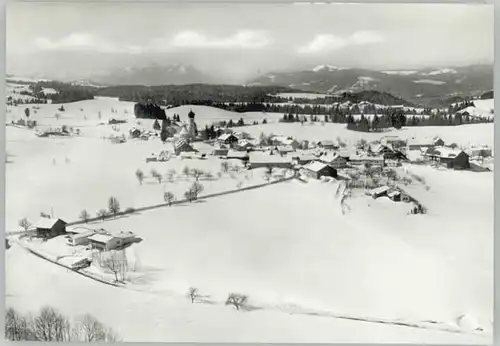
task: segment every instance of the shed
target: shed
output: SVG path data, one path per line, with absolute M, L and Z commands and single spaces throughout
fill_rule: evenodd
M 308 164 L 303 167 L 305 175 L 316 179 L 320 179 L 323 176 L 333 177 L 336 178 L 337 176 L 337 170 L 327 164 L 317 161 L 315 161 Z
M 101 234 L 94 234 L 88 238 L 89 242 L 94 250 L 95 249 L 102 251 L 111 250 L 121 245 L 121 239 L 115 237 L 111 235 Z
M 375 199 L 385 195 L 390 191 L 390 189 L 389 187 L 385 185 L 371 190 L 370 193 L 371 197 Z
M 42 218 L 35 224 L 36 232 L 37 236 L 42 237 L 47 239 L 55 237 L 61 235 L 66 234 L 66 227 L 67 223 L 59 218 Z

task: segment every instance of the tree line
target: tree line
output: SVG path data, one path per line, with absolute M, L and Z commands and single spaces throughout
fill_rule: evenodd
M 74 322 L 57 310 L 48 306 L 43 308 L 35 315 L 21 313 L 12 308 L 7 309 L 5 315 L 5 338 L 10 341 L 29 341 L 60 342 L 115 342 L 120 341 L 119 336 L 110 328 L 106 326 L 90 314 L 77 317 Z

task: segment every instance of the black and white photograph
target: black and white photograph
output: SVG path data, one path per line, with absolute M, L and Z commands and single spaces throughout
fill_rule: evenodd
M 13 341 L 117 342 L 390 343 L 492 345 L 494 298 L 494 193 L 494 16 L 493 5 L 476 4 L 290 3 L 262 4 L 218 2 L 96 2 L 12 1 L 6 6 L 5 155 L 5 339 Z

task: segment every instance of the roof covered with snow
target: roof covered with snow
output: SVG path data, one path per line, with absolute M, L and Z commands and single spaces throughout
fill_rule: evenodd
M 56 222 L 61 219 L 55 218 L 40 218 L 36 224 L 35 223 L 35 227 L 43 229 L 51 229 L 56 223 Z
M 386 186 L 382 186 L 371 190 L 370 193 L 373 194 L 378 194 L 386 192 L 390 190 L 390 188 L 389 187 L 385 185 Z
M 218 140 L 224 140 L 222 141 L 229 139 L 231 137 L 233 137 L 238 138 L 231 133 L 225 133 L 218 137 Z
M 306 169 L 314 172 L 318 172 L 328 166 L 327 164 L 318 161 L 314 161 L 303 166 L 305 170 Z
M 438 147 L 436 148 L 431 148 L 426 151 L 425 155 L 432 156 L 437 156 L 443 158 L 454 158 L 459 155 L 462 151 L 463 150 L 454 149 L 447 147 Z
M 91 240 L 97 242 L 106 244 L 113 239 L 114 239 L 114 237 L 110 235 L 100 234 L 96 234 L 88 238 Z

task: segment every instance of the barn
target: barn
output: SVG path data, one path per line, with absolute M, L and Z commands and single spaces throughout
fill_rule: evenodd
M 222 144 L 230 145 L 238 142 L 238 138 L 231 133 L 226 133 L 224 134 L 223 134 L 217 138 L 217 141 Z
M 337 170 L 334 168 L 324 163 L 317 161 L 308 164 L 303 167 L 304 168 L 303 173 L 307 176 L 312 178 L 319 179 L 323 176 L 333 177 L 336 178 L 337 176 Z
M 446 165 L 449 168 L 457 170 L 470 169 L 469 155 L 461 150 L 455 150 L 450 148 L 444 147 L 437 148 L 430 148 L 423 154 L 427 161 L 436 162 Z
M 41 218 L 35 225 L 36 231 L 36 235 L 43 238 L 47 239 L 55 237 L 61 235 L 66 234 L 66 227 L 67 223 L 61 219 L 51 218 Z

